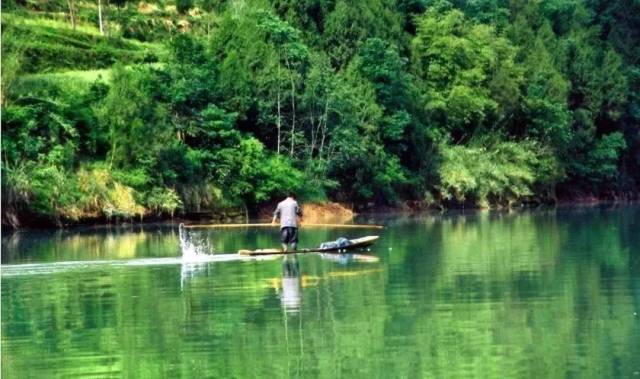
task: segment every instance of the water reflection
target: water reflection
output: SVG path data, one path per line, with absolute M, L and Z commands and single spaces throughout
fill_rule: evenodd
M 379 262 L 379 258 L 377 256 L 369 254 L 343 253 L 323 253 L 318 255 L 324 260 L 334 262 L 341 266 L 346 266 L 352 263 L 359 262 L 365 262 L 370 263 Z
M 390 218 L 373 253 L 380 261 L 370 264 L 371 256 L 302 254 L 296 257 L 273 256 L 274 261 L 238 260 L 236 255 L 212 254 L 210 250 L 232 252 L 235 248 L 272 247 L 278 236 L 267 230 L 205 231 L 186 239 L 195 253 L 182 257 L 179 230 L 130 230 L 108 235 L 62 233 L 45 238 L 25 233 L 18 239 L 3 241 L 3 263 L 8 253 L 11 263 L 42 261 L 46 270 L 38 275 L 7 275 L 2 272 L 2 377 L 186 377 L 437 377 L 554 378 L 573 377 L 624 378 L 640 376 L 640 209 L 633 209 L 507 213 L 473 213 L 414 218 Z M 336 238 L 335 232 L 304 230 L 301 236 L 307 246 Z M 86 260 L 82 269 L 51 270 L 51 265 L 66 260 Z M 129 264 L 101 263 L 97 260 L 118 260 Z M 108 246 L 128 246 L 110 253 Z M 201 261 L 221 256 L 211 263 Z
M 300 273 L 300 265 L 297 255 L 287 255 L 283 257 L 282 266 L 282 290 L 280 296 L 281 302 L 284 310 L 288 313 L 294 314 L 299 312 L 302 298 L 301 280 Z
M 24 231 L 2 234 L 1 245 L 2 249 L 2 264 L 8 264 L 30 262 L 48 262 L 127 259 L 149 257 L 167 257 L 176 256 L 179 251 L 178 229 L 171 226 L 143 227 L 122 226 L 117 227 L 83 228 L 75 230 L 37 231 Z

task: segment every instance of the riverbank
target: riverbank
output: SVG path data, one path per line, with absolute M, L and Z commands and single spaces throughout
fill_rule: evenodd
M 559 197 L 553 201 L 536 201 L 524 202 L 507 206 L 493 206 L 484 208 L 466 204 L 450 204 L 445 207 L 442 203 L 434 204 L 429 204 L 422 202 L 402 202 L 393 206 L 383 205 L 367 204 L 356 206 L 336 202 L 310 203 L 303 203 L 304 221 L 308 223 L 350 223 L 358 215 L 366 216 L 372 214 L 415 214 L 429 212 L 462 209 L 485 209 L 495 211 L 500 211 L 508 209 L 532 209 L 540 207 L 577 208 L 616 205 L 637 204 L 640 199 L 639 194 L 630 193 L 622 195 L 607 197 L 588 195 L 570 198 Z M 2 219 L 2 231 L 9 231 L 23 229 L 58 229 L 80 227 L 102 227 L 132 225 L 158 225 L 186 223 L 213 223 L 217 224 L 238 223 L 245 223 L 252 219 L 258 222 L 270 222 L 276 203 L 268 203 L 261 206 L 253 214 L 244 208 L 236 207 L 224 208 L 200 212 L 192 212 L 178 215 L 174 217 L 149 215 L 139 218 L 86 218 L 79 220 L 53 220 L 48 218 L 25 215 L 7 214 L 3 212 Z

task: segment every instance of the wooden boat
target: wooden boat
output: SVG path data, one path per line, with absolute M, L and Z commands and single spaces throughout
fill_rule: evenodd
M 293 251 L 284 252 L 280 249 L 269 249 L 247 250 L 239 250 L 237 254 L 244 255 L 263 255 L 286 254 L 309 253 L 337 253 L 350 251 L 368 247 L 375 243 L 379 238 L 379 236 L 367 236 L 350 240 L 350 244 L 342 247 L 320 248 L 312 248 L 300 249 Z

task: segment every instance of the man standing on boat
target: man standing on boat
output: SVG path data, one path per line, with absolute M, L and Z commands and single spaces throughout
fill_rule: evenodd
M 292 250 L 296 251 L 298 240 L 298 217 L 302 218 L 302 211 L 297 202 L 295 193 L 290 192 L 287 198 L 278 204 L 273 217 L 272 224 L 275 224 L 278 217 L 280 218 L 281 232 L 281 240 L 283 251 L 287 252 L 290 243 Z

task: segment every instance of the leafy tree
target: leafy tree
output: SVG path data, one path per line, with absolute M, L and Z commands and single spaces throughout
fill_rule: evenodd
M 336 79 L 334 71 L 327 56 L 323 54 L 316 54 L 310 58 L 310 67 L 305 82 L 304 92 L 301 97 L 301 106 L 302 110 L 306 116 L 305 123 L 305 133 L 306 137 L 309 142 L 308 153 L 308 158 L 311 160 L 315 158 L 322 160 L 327 158 L 327 149 L 333 128 L 333 120 L 337 117 L 336 112 L 336 96 L 335 92 L 336 88 L 339 84 Z
M 270 42 L 274 44 L 277 52 L 277 88 L 276 95 L 278 100 L 277 105 L 278 117 L 276 120 L 278 127 L 278 152 L 280 151 L 281 115 L 281 104 L 280 100 L 281 94 L 281 85 L 280 72 L 284 70 L 286 77 L 287 85 L 289 92 L 291 119 L 291 130 L 289 135 L 290 143 L 290 156 L 293 156 L 295 148 L 296 124 L 296 100 L 304 70 L 307 62 L 308 52 L 307 46 L 300 41 L 299 32 L 287 23 L 268 13 L 261 13 L 259 16 L 259 27 L 265 34 L 265 38 Z M 280 70 L 281 61 L 284 65 L 283 70 Z
M 587 184 L 587 188 L 594 185 L 599 185 L 607 188 L 607 184 L 617 179 L 618 173 L 618 164 L 621 154 L 627 146 L 622 133 L 615 132 L 604 136 L 594 141 L 582 141 L 577 137 L 582 149 L 572 149 L 576 155 L 568 163 L 568 173 L 570 178 Z M 584 148 L 585 144 L 588 148 Z
M 344 67 L 356 53 L 360 43 L 371 37 L 378 37 L 391 40 L 397 43 L 403 40 L 400 16 L 395 10 L 388 8 L 384 2 L 377 0 L 362 2 L 350 2 L 342 0 L 338 0 L 334 8 L 328 15 L 324 26 L 323 41 L 324 48 L 330 57 L 334 65 L 338 67 Z
M 123 67 L 116 67 L 113 72 L 112 85 L 99 111 L 103 123 L 107 129 L 110 147 L 107 159 L 111 167 L 126 167 L 153 160 L 154 153 L 174 137 L 167 121 L 168 117 L 167 107 L 162 104 L 155 102 L 145 87 L 153 75 L 150 71 L 143 69 L 127 69 Z
M 330 0 L 311 0 L 307 1 L 285 0 L 276 0 L 272 2 L 273 7 L 280 18 L 287 21 L 293 26 L 300 30 L 305 34 L 304 39 L 312 45 L 320 45 L 322 41 L 321 35 L 323 31 L 326 18 L 328 14 L 334 6 L 334 2 Z
M 379 127 L 382 116 L 382 110 L 375 101 L 375 92 L 371 85 L 360 77 L 354 69 L 346 72 L 340 85 L 336 90 L 336 105 L 339 116 L 335 121 L 335 130 L 332 135 L 330 150 L 328 173 L 330 177 L 341 183 L 340 191 L 336 195 L 361 202 L 374 201 L 385 203 L 393 203 L 397 198 L 397 190 L 407 182 L 404 170 L 399 163 L 398 158 L 386 152 L 382 144 Z
M 516 50 L 507 39 L 497 36 L 494 29 L 485 25 L 471 23 L 461 11 L 454 10 L 443 13 L 435 9 L 428 11 L 418 19 L 418 30 L 413 42 L 413 65 L 416 75 L 424 79 L 422 84 L 424 93 L 422 101 L 432 121 L 449 130 L 456 141 L 467 139 L 488 121 L 497 121 L 508 116 L 512 107 L 513 97 L 522 79 L 522 74 L 514 62 Z
M 383 110 L 382 129 L 382 137 L 386 147 L 396 154 L 401 154 L 406 148 L 405 143 L 405 131 L 412 122 L 412 117 L 409 112 L 410 92 L 410 78 L 406 71 L 406 62 L 400 56 L 397 50 L 391 45 L 378 38 L 373 38 L 365 41 L 355 62 L 363 76 L 372 83 L 376 93 L 377 102 L 381 105 Z
M 511 32 L 514 39 L 526 39 L 526 47 L 520 50 L 520 56 L 521 64 L 524 69 L 524 85 L 523 96 L 520 106 L 522 118 L 515 121 L 512 130 L 516 135 L 524 134 L 535 138 L 561 151 L 567 146 L 573 135 L 570 123 L 571 115 L 568 106 L 569 83 L 558 68 L 558 63 L 554 57 L 553 49 L 558 43 L 549 25 L 544 23 L 537 32 L 531 29 L 526 19 L 519 17 L 514 24 Z

